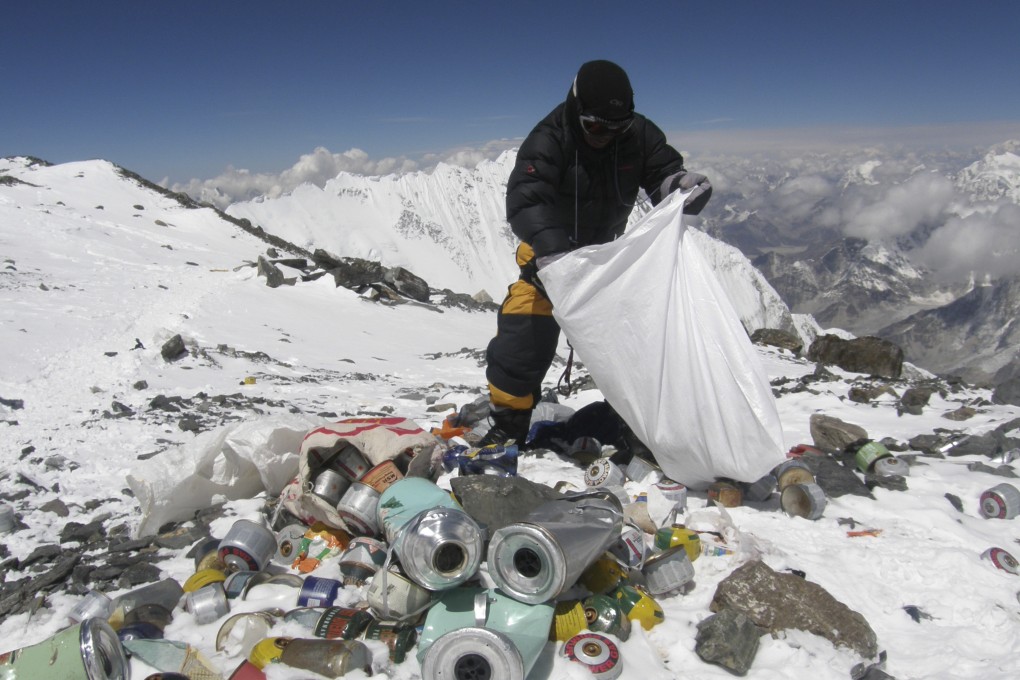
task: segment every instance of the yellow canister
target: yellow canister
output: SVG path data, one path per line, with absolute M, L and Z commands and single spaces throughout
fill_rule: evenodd
M 599 594 L 608 592 L 620 584 L 626 575 L 623 569 L 611 554 L 606 553 L 589 566 L 580 576 L 579 581 L 593 593 Z
M 641 625 L 643 629 L 649 630 L 664 620 L 664 611 L 657 601 L 641 590 L 627 585 L 622 585 L 609 594 L 619 601 L 622 610 L 628 619 Z
M 683 546 L 692 562 L 700 556 L 702 551 L 700 536 L 697 532 L 680 524 L 674 524 L 673 526 L 659 528 L 654 535 L 654 544 L 657 550 L 665 550 L 678 546 Z
M 550 631 L 550 640 L 564 642 L 583 630 L 587 630 L 587 621 L 584 607 L 581 600 L 568 600 L 557 603 L 555 608 L 552 627 Z
M 205 586 L 215 583 L 223 583 L 226 579 L 226 575 L 223 571 L 212 568 L 205 568 L 197 571 L 185 581 L 182 588 L 185 593 L 194 592 Z
M 271 663 L 278 663 L 282 655 L 284 650 L 292 638 L 288 637 L 276 637 L 272 638 L 266 638 L 255 644 L 250 653 L 248 659 L 251 663 L 260 669 L 263 669 Z

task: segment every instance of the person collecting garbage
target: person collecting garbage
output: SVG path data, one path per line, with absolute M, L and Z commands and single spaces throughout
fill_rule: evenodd
M 691 191 L 683 206 L 686 214 L 698 215 L 710 198 L 712 188 L 706 176 L 686 171 L 682 155 L 667 143 L 664 133 L 650 120 L 635 111 L 632 87 L 624 69 L 611 61 L 597 60 L 582 64 L 564 100 L 534 127 L 521 146 L 508 181 L 506 204 L 509 225 L 521 242 L 515 253 L 521 277 L 509 287 L 497 318 L 497 334 L 488 344 L 486 376 L 489 384 L 491 427 L 479 445 L 500 444 L 512 440 L 523 446 L 528 435 L 532 412 L 541 395 L 541 384 L 555 356 L 560 330 L 552 315 L 552 305 L 541 286 L 541 270 L 575 248 L 608 242 L 622 235 L 641 189 L 654 206 L 673 191 Z

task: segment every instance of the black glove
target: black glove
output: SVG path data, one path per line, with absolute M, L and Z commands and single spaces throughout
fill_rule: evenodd
M 685 199 L 683 211 L 684 214 L 695 215 L 699 214 L 711 197 L 712 187 L 706 176 L 701 174 L 685 171 L 681 171 L 669 177 L 663 182 L 661 192 L 663 197 L 675 191 L 691 191 L 690 195 Z

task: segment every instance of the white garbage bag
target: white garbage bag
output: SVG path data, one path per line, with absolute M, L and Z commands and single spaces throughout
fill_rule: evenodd
M 754 482 L 784 460 L 782 427 L 772 391 L 755 350 L 717 278 L 683 223 L 682 206 L 685 195 L 673 194 L 617 240 L 607 244 L 580 248 L 542 269 L 540 278 L 554 306 L 553 314 L 605 397 L 653 453 L 666 475 L 693 488 L 703 488 L 719 477 Z

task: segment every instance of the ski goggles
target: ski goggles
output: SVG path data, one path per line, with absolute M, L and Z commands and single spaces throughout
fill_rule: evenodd
M 632 125 L 634 121 L 634 116 L 632 115 L 625 119 L 619 120 L 610 120 L 588 114 L 581 114 L 579 117 L 581 126 L 586 134 L 597 137 L 605 137 L 619 135 L 627 131 Z

